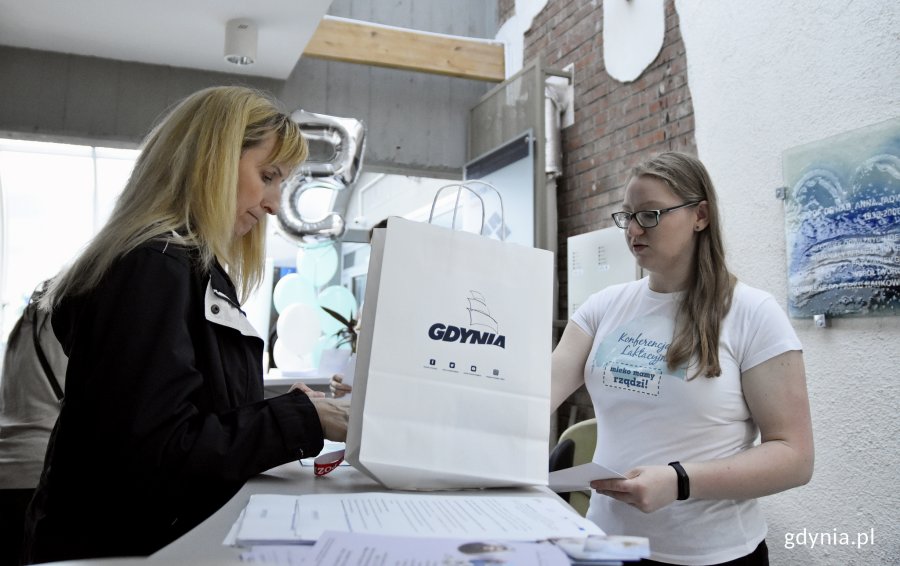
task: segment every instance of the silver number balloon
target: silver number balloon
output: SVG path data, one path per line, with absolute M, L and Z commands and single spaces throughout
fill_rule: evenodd
M 356 182 L 361 168 L 365 142 L 365 128 L 360 120 L 349 118 L 341 118 L 313 113 L 298 109 L 290 117 L 298 123 L 307 139 L 310 149 L 309 159 L 300 167 L 298 174 L 307 177 L 331 177 L 348 187 Z
M 345 231 L 345 220 L 339 213 L 332 211 L 321 218 L 313 219 L 303 217 L 300 211 L 300 203 L 303 193 L 311 189 L 343 190 L 355 183 L 361 170 L 365 141 L 365 128 L 361 121 L 349 118 L 341 118 L 297 110 L 290 117 L 298 123 L 308 142 L 310 151 L 308 160 L 300 166 L 293 176 L 285 182 L 280 209 L 277 217 L 281 231 L 285 236 L 301 246 L 314 246 L 339 239 Z
M 316 179 L 300 178 L 292 181 L 283 191 L 279 210 L 277 216 L 281 233 L 297 244 L 303 246 L 314 246 L 339 239 L 345 231 L 345 223 L 343 217 L 337 212 L 329 212 L 323 218 L 311 219 L 303 217 L 300 211 L 300 200 L 305 192 L 312 189 L 320 189 L 343 190 L 345 186 L 327 178 Z

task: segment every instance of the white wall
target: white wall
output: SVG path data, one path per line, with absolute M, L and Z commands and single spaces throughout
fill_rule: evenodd
M 781 159 L 783 150 L 900 116 L 900 4 L 889 0 L 866 1 L 824 0 L 735 2 L 675 0 L 687 54 L 689 85 L 693 99 L 699 157 L 706 163 L 721 195 L 730 265 L 740 279 L 773 293 L 784 306 L 786 302 L 785 233 L 782 203 L 774 198 L 774 189 L 783 185 Z M 769 523 L 768 541 L 772 564 L 896 564 L 900 553 L 900 417 L 900 398 L 896 381 L 900 375 L 900 316 L 833 320 L 830 329 L 816 330 L 810 320 L 793 321 L 804 347 L 816 445 L 816 469 L 808 486 L 763 499 Z M 853 546 L 823 545 L 785 548 L 786 533 L 849 533 Z M 856 548 L 857 533 L 874 532 L 874 544 Z
M 505 42 L 505 74 L 507 79 L 522 69 L 524 56 L 524 32 L 530 28 L 534 17 L 547 5 L 547 0 L 515 0 L 515 6 L 514 11 L 510 18 L 501 26 L 496 35 L 495 39 Z

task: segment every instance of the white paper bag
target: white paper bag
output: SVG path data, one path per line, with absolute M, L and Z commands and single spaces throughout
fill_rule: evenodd
M 372 242 L 347 441 L 347 461 L 371 477 L 392 489 L 443 489 L 547 484 L 548 468 L 553 261 L 550 252 L 393 217 L 385 230 L 376 230 Z

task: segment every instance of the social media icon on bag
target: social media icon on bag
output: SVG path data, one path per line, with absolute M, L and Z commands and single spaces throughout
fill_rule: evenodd
M 456 367 L 456 366 L 455 362 L 449 362 L 449 367 L 452 369 Z
M 436 365 L 436 360 L 432 358 L 433 359 L 429 359 L 429 365 L 433 366 Z
M 493 375 L 495 376 L 499 376 L 499 371 L 498 369 L 494 369 L 492 372 Z
M 470 367 L 470 371 L 473 373 L 477 373 L 477 366 L 473 365 L 471 366 Z

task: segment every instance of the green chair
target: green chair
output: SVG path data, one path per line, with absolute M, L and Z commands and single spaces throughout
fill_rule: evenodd
M 577 423 L 566 429 L 560 436 L 557 444 L 550 455 L 550 471 L 554 471 L 583 464 L 592 461 L 597 439 L 597 424 L 596 417 Z M 560 494 L 574 508 L 584 517 L 586 514 L 590 499 L 590 491 L 578 491 Z

